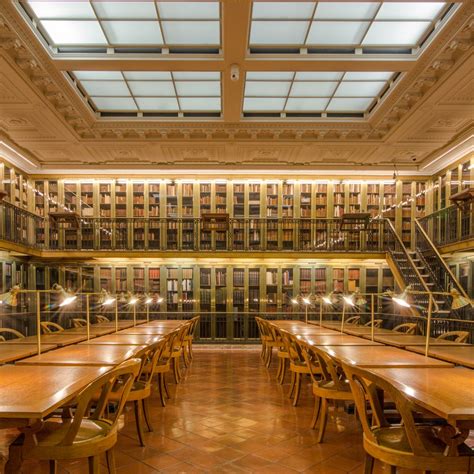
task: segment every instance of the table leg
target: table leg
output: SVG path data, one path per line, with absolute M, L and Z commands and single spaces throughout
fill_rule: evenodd
M 458 429 L 451 425 L 443 425 L 437 432 L 437 437 L 443 441 L 446 445 L 446 450 L 445 454 L 448 456 L 458 456 L 458 446 L 464 443 L 467 438 L 469 434 L 469 429 Z
M 8 460 L 5 466 L 5 474 L 16 474 L 21 472 L 22 458 L 22 452 L 25 435 L 21 433 L 9 447 L 9 455 Z

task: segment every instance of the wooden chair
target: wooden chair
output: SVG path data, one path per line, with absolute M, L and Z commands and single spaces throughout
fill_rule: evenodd
M 417 329 L 417 323 L 403 323 L 393 328 L 393 331 L 408 334 L 415 334 Z
M 469 336 L 469 332 L 465 331 L 452 331 L 442 334 L 435 339 L 440 340 L 446 339 L 450 340 L 453 339 L 453 342 L 461 343 L 465 343 L 467 340 Z
M 43 422 L 39 431 L 26 433 L 23 446 L 18 446 L 21 451 L 21 458 L 25 460 L 50 460 L 50 473 L 56 473 L 56 460 L 78 459 L 87 457 L 89 462 L 89 474 L 99 473 L 99 458 L 102 453 L 106 453 L 107 464 L 110 473 L 115 472 L 113 448 L 117 440 L 118 423 L 134 380 L 140 370 L 140 359 L 130 359 L 103 375 L 83 389 L 76 397 L 73 418 L 50 418 Z M 107 409 L 111 400 L 115 399 L 116 409 L 109 413 Z M 100 395 L 93 409 L 93 398 L 98 392 Z
M 76 328 L 87 326 L 87 320 L 80 318 L 74 318 L 72 319 L 73 325 L 73 327 Z
M 42 322 L 40 323 L 42 331 L 43 334 L 58 332 L 64 331 L 64 328 L 58 324 L 53 322 L 47 321 L 46 322 Z
M 277 373 L 276 377 L 279 384 L 283 385 L 285 378 L 289 361 L 289 354 L 287 350 L 286 345 L 283 343 L 281 334 L 277 326 L 269 323 L 269 330 L 271 334 L 271 340 L 276 343 L 271 346 L 277 348 L 277 354 L 278 362 Z
M 188 329 L 184 337 L 183 352 L 183 360 L 185 367 L 189 367 L 193 359 L 192 345 L 197 326 L 201 317 L 198 316 L 191 319 Z
M 353 324 L 355 325 L 360 324 L 361 318 L 360 316 L 351 316 L 353 317 L 349 317 L 345 322 L 347 324 Z
M 375 319 L 374 322 L 374 328 L 381 328 L 381 327 L 383 323 L 383 319 Z M 366 323 L 363 325 L 366 327 L 372 327 L 372 321 L 370 321 Z
M 328 412 L 328 401 L 340 402 L 353 401 L 354 399 L 349 384 L 341 368 L 330 355 L 316 347 L 307 345 L 303 343 L 301 346 L 302 353 L 308 367 L 310 367 L 310 374 L 313 384 L 313 393 L 315 397 L 315 404 L 313 417 L 310 428 L 315 429 L 319 421 L 317 443 L 321 443 L 323 440 L 327 422 Z M 319 369 L 318 374 L 321 374 L 321 379 L 316 379 L 316 374 L 313 370 L 313 361 L 317 360 Z
M 309 366 L 303 356 L 300 343 L 296 337 L 286 331 L 281 331 L 282 340 L 289 355 L 289 369 L 291 373 L 291 384 L 289 394 L 288 393 L 289 398 L 293 398 L 292 406 L 297 406 L 300 397 L 302 376 L 305 375 L 320 373 L 320 368 L 316 365 L 317 361 L 311 361 L 312 368 Z
M 260 356 L 261 360 L 264 361 L 266 360 L 266 339 L 267 341 L 266 329 L 264 325 L 263 319 L 259 317 L 255 317 L 255 319 L 259 333 L 261 343 L 262 347 L 261 349 Z
M 5 341 L 6 339 L 5 337 L 1 335 L 2 333 L 5 334 L 11 334 L 15 336 L 15 338 L 24 338 L 25 336 L 20 332 L 14 329 L 8 328 L 1 328 L 0 326 L 0 341 Z
M 179 328 L 176 335 L 170 348 L 170 351 L 168 355 L 171 360 L 172 369 L 175 383 L 178 384 L 181 382 L 182 374 L 180 368 L 180 360 L 183 355 L 184 339 L 188 329 L 188 325 L 186 324 Z
M 110 320 L 106 317 L 102 315 L 96 315 L 96 323 L 103 323 L 110 322 Z
M 261 319 L 265 333 L 265 349 L 264 362 L 266 367 L 269 368 L 271 365 L 273 354 L 273 349 L 274 347 L 278 349 L 282 346 L 282 342 L 280 336 L 276 337 L 274 332 L 275 327 L 268 321 Z
M 446 444 L 436 437 L 434 425 L 415 425 L 413 414 L 418 408 L 406 395 L 384 379 L 372 373 L 352 365 L 342 364 L 345 373 L 349 381 L 363 429 L 363 444 L 366 452 L 365 473 L 368 474 L 372 472 L 375 458 L 391 466 L 391 471 L 395 473 L 397 467 L 427 471 L 454 471 L 471 472 L 474 465 L 471 461 L 474 457 L 462 455 L 470 453 L 470 449 L 464 444 L 459 447 L 461 456 L 445 456 Z M 391 424 L 385 419 L 379 398 L 379 390 L 383 390 L 386 397 L 394 401 L 397 410 L 401 417 L 401 424 Z

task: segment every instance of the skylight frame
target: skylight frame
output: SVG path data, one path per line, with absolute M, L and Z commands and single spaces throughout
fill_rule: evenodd
M 123 114 L 130 116 L 134 114 L 137 118 L 157 115 L 183 117 L 191 115 L 195 117 L 222 117 L 222 77 L 220 72 L 214 71 L 206 71 L 202 74 L 214 73 L 216 80 L 206 77 L 195 79 L 201 72 L 187 71 L 161 71 L 159 72 L 169 74 L 169 78 L 163 77 L 159 79 L 133 76 L 127 76 L 127 74 L 148 73 L 156 73 L 156 71 L 117 71 L 106 72 L 120 75 L 113 79 L 96 79 L 92 78 L 80 79 L 75 74 L 86 74 L 103 73 L 103 71 L 70 71 L 65 74 L 94 112 L 102 116 L 119 116 Z M 219 84 L 219 94 L 207 95 L 199 95 L 179 94 L 176 83 L 185 83 L 214 82 Z M 126 84 L 128 95 L 114 95 L 90 94 L 83 82 L 102 82 L 106 84 L 115 83 Z M 133 86 L 134 82 L 167 83 L 172 83 L 174 95 L 157 94 L 142 94 L 133 92 Z M 96 105 L 95 99 L 118 99 L 128 98 L 133 100 L 136 110 L 124 109 L 102 109 Z M 173 98 L 177 104 L 177 110 L 172 110 L 167 108 L 159 109 L 150 109 L 141 107 L 139 103 L 140 99 L 162 99 L 166 101 Z M 214 107 L 206 109 L 184 108 L 181 99 L 186 100 L 191 98 L 191 103 L 197 99 L 205 99 L 212 103 L 219 101 L 219 110 Z M 182 77 L 183 72 L 196 76 L 190 78 Z
M 119 16 L 115 18 L 109 17 L 101 18 L 94 5 L 93 0 L 86 0 L 91 7 L 95 18 L 77 17 L 72 18 L 60 17 L 52 17 L 38 18 L 28 0 L 14 0 L 22 16 L 26 19 L 41 41 L 53 55 L 76 54 L 90 55 L 95 54 L 119 54 L 123 53 L 152 54 L 184 51 L 189 54 L 221 54 L 223 33 L 222 22 L 222 6 L 218 0 L 210 0 L 202 3 L 216 3 L 218 11 L 217 18 L 161 18 L 159 4 L 167 2 L 156 1 L 152 2 L 156 14 L 156 18 L 127 19 Z M 42 23 L 45 21 L 53 21 L 57 22 L 66 21 L 91 22 L 98 25 L 105 40 L 104 42 L 88 43 L 67 43 L 55 42 Z M 113 22 L 128 22 L 156 23 L 160 32 L 162 41 L 138 43 L 112 42 L 104 26 Z M 167 41 L 163 24 L 181 24 L 187 22 L 198 24 L 211 23 L 216 24 L 218 31 L 218 42 L 199 43 L 179 42 L 172 43 Z
M 394 86 L 401 74 L 396 72 L 386 71 L 369 71 L 358 73 L 353 77 L 352 71 L 330 72 L 322 72 L 331 78 L 310 79 L 296 75 L 312 74 L 310 71 L 292 71 L 292 79 L 255 79 L 253 75 L 258 74 L 258 71 L 247 71 L 244 83 L 244 92 L 242 102 L 242 114 L 244 118 L 262 116 L 274 116 L 278 113 L 279 118 L 291 117 L 301 115 L 327 118 L 332 115 L 352 117 L 357 116 L 366 117 L 380 101 Z M 247 93 L 247 86 L 249 82 L 259 82 L 263 84 L 276 83 L 290 83 L 286 95 L 253 95 Z M 337 95 L 342 84 L 372 83 L 377 84 L 384 82 L 377 94 L 371 95 Z M 300 83 L 319 84 L 337 83 L 331 93 L 306 95 L 293 95 L 294 85 Z M 344 110 L 332 110 L 332 102 L 337 103 L 342 99 L 361 101 L 358 99 L 370 99 L 370 102 L 365 109 L 355 110 L 350 109 Z M 272 99 L 278 102 L 284 101 L 281 108 L 246 109 L 245 105 L 246 99 L 262 99 L 270 103 Z M 326 100 L 325 107 L 318 109 L 299 108 L 287 109 L 289 101 L 295 102 L 304 100 L 311 101 Z M 381 74 L 385 73 L 386 77 L 382 78 Z M 367 78 L 358 77 L 365 74 Z M 250 72 L 251 78 L 246 77 Z
M 271 58 L 275 55 L 290 55 L 299 54 L 321 56 L 332 54 L 357 57 L 367 54 L 381 56 L 385 54 L 391 54 L 415 56 L 421 54 L 430 41 L 443 27 L 457 8 L 456 2 L 435 1 L 432 3 L 444 3 L 445 5 L 435 17 L 429 21 L 418 18 L 408 19 L 376 19 L 383 5 L 390 2 L 383 1 L 377 2 L 360 2 L 377 4 L 378 8 L 373 13 L 370 19 L 355 19 L 316 18 L 318 3 L 330 3 L 329 1 L 323 2 L 307 2 L 313 4 L 313 9 L 310 17 L 290 18 L 254 18 L 254 4 L 268 2 L 253 0 L 252 5 L 250 24 L 247 41 L 247 45 L 251 55 L 267 55 Z M 367 22 L 365 30 L 358 44 L 350 43 L 329 44 L 325 43 L 307 43 L 312 27 L 315 22 Z M 421 34 L 416 44 L 363 44 L 374 23 L 411 23 L 427 22 L 427 26 Z M 261 43 L 251 43 L 254 22 L 273 22 L 282 24 L 287 21 L 294 22 L 304 22 L 308 23 L 304 41 L 300 43 L 286 44 L 277 42 Z M 274 29 L 280 32 L 283 27 Z M 414 1 L 411 3 L 422 3 Z

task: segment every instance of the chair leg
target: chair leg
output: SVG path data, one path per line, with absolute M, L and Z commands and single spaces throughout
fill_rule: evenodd
M 295 387 L 296 375 L 294 371 L 292 371 L 291 372 L 290 390 L 287 397 L 291 398 L 293 397 L 293 393 L 295 389 Z
M 397 472 L 397 468 L 396 466 L 392 466 L 391 464 L 390 469 L 390 473 L 392 474 L 396 474 Z
M 279 384 L 282 385 L 284 384 L 287 368 L 287 361 L 286 359 L 282 359 L 282 368 L 280 376 Z
M 92 456 L 88 458 L 89 474 L 99 474 L 100 465 L 99 464 L 99 456 Z
M 296 407 L 298 403 L 300 395 L 301 389 L 301 375 L 298 371 L 296 374 L 295 390 L 293 402 L 293 406 Z
M 106 452 L 106 461 L 109 474 L 115 474 L 116 470 L 115 463 L 115 455 L 114 448 L 111 449 L 107 451 Z
M 142 406 L 140 402 L 136 400 L 134 402 L 135 419 L 136 423 L 136 427 L 139 440 L 141 446 L 145 446 L 144 440 L 143 423 L 143 419 Z
M 313 416 L 311 423 L 311 429 L 315 429 L 319 417 L 321 401 L 320 397 L 316 396 L 315 397 L 315 402 Z
M 192 347 L 193 343 L 191 339 L 188 343 L 189 351 L 188 350 L 189 354 L 189 358 L 191 362 L 193 359 L 193 351 Z
M 173 361 L 172 359 L 173 365 L 173 372 L 175 383 L 178 384 L 180 383 L 181 376 L 179 366 L 179 360 L 177 357 L 173 357 Z
M 279 358 L 278 362 L 276 378 L 278 381 L 280 378 L 280 376 L 282 368 L 281 364 L 283 359 Z
M 165 407 L 166 405 L 165 391 L 164 380 L 164 375 L 163 373 L 159 373 L 158 376 L 158 390 L 162 407 Z
M 317 443 L 321 443 L 323 440 L 327 422 L 328 408 L 328 402 L 326 398 L 322 398 L 321 403 L 319 418 L 319 429 L 317 439 Z
M 366 453 L 365 457 L 364 468 L 364 474 L 372 474 L 374 465 L 374 458 L 368 454 Z
M 142 400 L 144 418 L 149 432 L 153 432 L 153 427 L 151 423 L 151 419 L 149 411 L 149 399 L 147 398 Z
M 270 368 L 272 360 L 273 351 L 273 347 L 269 346 L 267 352 L 267 357 L 266 364 L 265 364 L 267 368 Z
M 171 397 L 169 392 L 168 385 L 166 379 L 166 374 L 163 374 L 163 380 L 164 392 L 167 398 L 170 399 Z
M 49 463 L 49 470 L 50 474 L 57 474 L 57 464 L 56 460 L 50 460 Z

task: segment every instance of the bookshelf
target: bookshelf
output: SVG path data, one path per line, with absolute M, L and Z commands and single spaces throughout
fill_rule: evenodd
M 248 218 L 256 218 L 260 217 L 260 208 L 261 188 L 261 184 L 251 183 L 248 186 Z
M 279 195 L 278 184 L 274 183 L 266 184 L 266 218 L 278 218 L 279 199 Z
M 216 311 L 221 312 L 225 312 L 227 309 L 227 268 L 215 268 L 215 307 Z
M 404 244 L 410 247 L 411 241 L 412 217 L 412 204 L 413 200 L 412 195 L 412 182 L 402 182 L 401 209 L 401 236 Z
M 77 187 L 77 183 L 64 183 L 64 204 L 67 209 L 74 212 L 78 211 Z
M 115 187 L 115 217 L 119 218 L 123 218 L 127 217 L 127 184 L 122 182 L 116 182 Z
M 11 197 L 12 191 L 11 172 L 12 172 L 11 168 L 4 164 L 3 169 L 3 188 L 6 194 L 6 198 L 5 199 L 11 202 L 12 202 L 12 195 Z
M 182 311 L 193 311 L 194 307 L 194 289 L 193 268 L 182 268 L 181 295 Z
M 182 214 L 181 214 L 183 218 L 188 217 L 193 217 L 193 212 L 194 190 L 194 183 L 182 183 Z
M 302 295 L 306 296 L 310 294 L 311 294 L 311 282 L 312 278 L 311 277 L 311 268 L 300 268 L 299 271 L 299 293 Z
M 368 293 L 378 293 L 378 286 L 379 270 L 376 268 L 368 268 L 366 269 L 366 273 L 365 292 Z
M 65 275 L 64 286 L 66 290 L 77 291 L 79 287 L 79 267 L 67 267 L 65 270 Z
M 309 183 L 302 183 L 300 186 L 300 218 L 312 218 L 312 203 L 313 205 L 312 185 Z
M 233 217 L 244 217 L 245 213 L 245 183 L 233 183 Z
M 160 217 L 160 204 L 161 192 L 159 183 L 149 183 L 148 190 L 148 217 Z
M 266 238 L 265 242 L 267 250 L 278 249 L 279 244 L 278 225 L 278 220 L 269 219 L 267 222 L 267 227 Z
M 268 268 L 265 270 L 266 290 L 266 312 L 276 312 L 278 309 L 278 268 Z
M 327 294 L 327 283 L 326 268 L 319 268 L 319 267 L 315 269 L 315 293 L 324 295 Z
M 148 289 L 149 293 L 155 297 L 159 297 L 161 294 L 161 281 L 160 277 L 161 273 L 160 267 L 148 267 Z
M 141 217 L 141 218 L 145 217 L 145 187 L 144 183 L 132 183 L 132 205 L 133 203 L 132 212 L 132 216 L 135 217 Z
M 328 187 L 328 185 L 323 183 L 315 183 L 315 218 L 326 218 L 327 216 Z
M 133 270 L 133 292 L 142 294 L 145 293 L 146 288 L 145 287 L 145 268 L 141 267 L 134 267 Z
M 241 312 L 245 311 L 245 268 L 233 268 L 233 312 Z
M 380 204 L 381 200 L 380 195 L 380 184 L 373 183 L 369 183 L 367 186 L 366 209 L 369 214 L 373 217 L 379 214 L 380 210 Z
M 115 270 L 115 292 L 117 293 L 126 292 L 128 291 L 127 278 L 127 267 L 116 267 Z
M 80 183 L 80 211 L 81 216 L 86 217 L 94 217 L 94 196 L 93 183 Z
M 360 289 L 360 284 L 361 278 L 360 269 L 358 268 L 349 268 L 348 270 L 347 289 L 348 293 L 352 293 L 358 289 Z
M 260 311 L 260 268 L 249 268 L 248 273 L 248 308 L 249 312 L 256 312 Z
M 228 213 L 227 204 L 227 185 L 223 183 L 215 183 L 215 209 L 216 213 Z
M 48 183 L 48 208 L 49 212 L 57 212 L 58 210 L 58 181 L 54 180 L 50 180 Z
M 201 268 L 199 272 L 200 278 L 200 311 L 210 312 L 212 308 L 211 299 L 211 291 L 212 287 L 211 282 L 211 268 Z
M 384 218 L 387 218 L 393 221 L 395 218 L 395 208 L 397 203 L 396 196 L 396 183 L 385 183 L 383 185 L 382 208 L 383 214 L 382 214 Z
M 290 300 L 295 296 L 294 289 L 294 277 L 293 279 L 294 272 L 293 268 L 282 268 L 282 310 L 288 312 L 292 311 L 293 306 Z
M 178 290 L 178 268 L 168 268 L 167 275 L 167 311 L 178 312 L 178 297 L 179 299 Z
M 344 290 L 344 268 L 333 268 L 332 271 L 332 290 L 336 292 L 343 292 Z
M 112 183 L 99 183 L 99 217 L 109 218 L 112 217 Z
M 415 182 L 415 217 L 420 218 L 425 215 L 426 205 L 426 188 L 427 190 L 426 182 Z
M 294 217 L 294 184 L 283 183 L 282 190 L 282 217 L 285 218 L 285 217 L 290 218 Z
M 362 202 L 361 183 L 347 183 L 348 193 L 348 199 L 344 199 L 347 203 L 346 212 L 353 213 L 360 213 L 362 210 Z
M 42 266 L 37 266 L 35 269 L 35 283 L 36 289 L 41 290 L 45 290 L 46 288 L 46 268 Z M 0 265 L 0 282 L 2 279 L 2 265 Z M 85 290 L 83 289 L 83 291 L 87 291 Z
M 176 183 L 172 182 L 166 184 L 166 216 L 176 218 L 178 217 L 178 192 Z
M 333 186 L 333 217 L 341 217 L 345 211 L 345 193 L 344 184 L 340 183 L 335 183 Z
M 81 269 L 81 291 L 84 292 L 94 292 L 94 267 L 92 266 L 83 266 Z
M 199 183 L 199 203 L 200 215 L 211 212 L 212 208 L 211 204 L 212 188 L 211 183 Z
M 39 181 L 37 179 L 34 183 L 35 192 L 34 195 L 34 203 L 35 213 L 42 216 L 45 216 L 45 182 L 42 180 Z
M 100 267 L 99 272 L 100 286 L 100 290 L 104 289 L 109 292 L 111 293 L 112 291 L 112 268 L 108 267 Z

